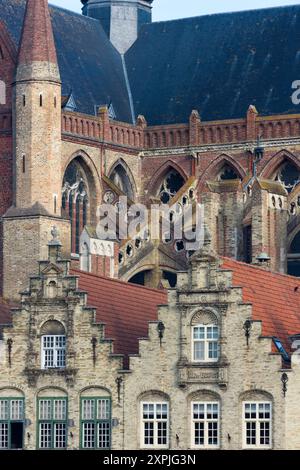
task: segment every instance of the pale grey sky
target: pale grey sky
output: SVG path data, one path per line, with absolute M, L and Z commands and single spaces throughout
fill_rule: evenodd
M 219 0 L 154 0 L 153 5 L 153 19 L 156 21 L 200 15 L 228 11 L 236 11 L 240 10 L 262 8 L 276 6 L 282 6 L 286 5 L 299 4 L 300 0 Z M 81 4 L 80 0 L 50 0 L 50 3 L 61 6 L 65 8 L 79 12 L 81 11 Z

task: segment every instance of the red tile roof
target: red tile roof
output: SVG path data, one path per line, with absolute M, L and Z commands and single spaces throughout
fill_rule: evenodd
M 70 274 L 79 276 L 79 288 L 88 293 L 88 305 L 97 308 L 97 321 L 106 323 L 105 332 L 106 338 L 114 339 L 114 352 L 127 355 L 138 353 L 138 338 L 144 337 L 148 337 L 148 322 L 157 320 L 157 305 L 167 303 L 167 291 L 146 288 L 141 286 L 135 285 L 72 269 Z
M 223 263 L 222 267 L 233 271 L 233 285 L 243 287 L 243 301 L 252 304 L 252 314 L 253 320 L 262 320 L 262 331 L 264 336 L 275 336 L 279 338 L 287 349 L 291 348 L 288 340 L 288 336 L 300 333 L 300 279 L 292 276 L 270 272 L 258 267 L 253 266 L 223 257 Z
M 79 276 L 79 288 L 88 293 L 88 305 L 95 307 L 97 311 L 97 320 L 106 324 L 105 336 L 114 340 L 114 352 L 125 355 L 138 353 L 138 338 L 148 337 L 148 322 L 157 320 L 157 306 L 167 303 L 167 292 L 126 283 L 73 269 L 70 274 Z M 260 268 L 243 263 L 227 258 L 222 258 L 222 268 L 233 271 L 233 286 L 243 287 L 243 301 L 252 304 L 252 319 L 262 321 L 262 333 L 266 336 L 276 336 L 281 340 L 286 349 L 290 349 L 288 336 L 300 333 L 300 279 L 290 276 L 266 271 Z M 6 324 L 11 322 L 10 306 L 0 298 L 0 324 Z

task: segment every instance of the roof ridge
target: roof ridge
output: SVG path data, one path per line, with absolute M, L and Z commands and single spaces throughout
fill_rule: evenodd
M 116 283 L 144 290 L 152 291 L 153 292 L 160 293 L 165 295 L 167 290 L 163 289 L 159 289 L 142 286 L 137 284 L 133 284 L 128 282 L 113 278 L 106 277 L 101 275 L 89 272 L 83 271 L 77 268 L 71 268 L 69 273 L 76 272 L 77 272 L 82 275 L 82 274 L 86 275 L 91 276 L 97 279 L 101 279 L 106 281 L 110 281 Z
M 221 260 L 232 262 L 232 263 L 241 265 L 245 267 L 250 268 L 254 270 L 258 270 L 268 275 L 274 275 L 277 277 L 281 277 L 285 279 L 290 279 L 296 281 L 298 280 L 300 285 L 300 278 L 287 274 L 274 271 L 270 271 L 263 268 L 262 267 L 250 264 L 240 261 L 233 259 L 233 258 L 221 256 Z M 221 269 L 223 269 L 223 267 L 221 264 Z M 227 268 L 226 268 L 224 269 L 229 269 Z
M 88 16 L 84 15 L 81 13 L 71 10 L 68 9 L 58 5 L 55 5 L 49 2 L 49 7 L 50 9 L 61 10 L 65 12 L 69 13 L 75 16 L 77 16 L 86 20 L 88 20 L 99 23 L 101 25 L 100 21 L 98 19 Z
M 228 11 L 203 14 L 185 17 L 183 18 L 177 18 L 165 20 L 158 21 L 154 21 L 151 23 L 146 23 L 142 26 L 145 27 L 152 25 L 166 23 L 184 21 L 199 18 L 216 16 L 227 15 L 231 15 L 243 13 L 256 12 L 272 10 L 287 9 L 291 8 L 296 7 L 300 9 L 300 5 L 293 3 L 289 5 L 272 6 L 261 8 L 248 8 L 244 10 L 234 10 Z

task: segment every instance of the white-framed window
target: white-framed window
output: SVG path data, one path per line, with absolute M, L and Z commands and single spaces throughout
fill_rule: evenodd
M 141 405 L 141 419 L 142 423 L 141 436 L 141 448 L 168 448 L 169 442 L 169 406 L 168 402 L 143 402 Z
M 38 416 L 39 438 L 39 449 L 65 449 L 67 446 L 67 416 L 68 412 L 67 407 L 67 398 L 43 398 L 38 400 Z
M 191 406 L 192 408 L 192 448 L 219 448 L 220 444 L 220 406 L 219 402 L 192 402 Z
M 0 450 L 19 449 L 23 449 L 24 427 L 25 414 L 24 405 L 24 398 L 0 398 Z
M 46 335 L 42 337 L 42 349 L 41 353 L 42 363 L 42 369 L 57 368 L 62 368 L 66 367 L 66 335 Z
M 243 435 L 244 447 L 249 448 L 271 448 L 272 444 L 272 402 L 243 402 Z
M 219 327 L 216 325 L 203 325 L 199 324 L 192 327 L 192 356 L 193 362 L 217 362 L 219 358 Z
M 111 444 L 111 402 L 110 398 L 81 398 L 81 447 L 84 449 L 109 449 Z

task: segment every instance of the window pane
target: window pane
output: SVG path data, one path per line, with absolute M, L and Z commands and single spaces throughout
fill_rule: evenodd
M 23 400 L 11 400 L 11 408 L 10 419 L 13 420 L 23 420 L 24 418 L 24 404 Z
M 40 426 L 40 448 L 44 449 L 49 448 L 51 448 L 52 443 L 51 441 L 52 431 L 52 427 L 51 423 L 41 423 Z
M 218 357 L 218 351 L 219 347 L 218 342 L 209 342 L 208 347 L 208 348 L 209 359 L 217 359 Z
M 163 421 L 159 421 L 161 422 L 158 422 L 157 433 L 157 441 L 158 445 L 166 445 L 167 443 L 167 422 Z
M 260 423 L 260 444 L 263 445 L 269 445 L 270 443 L 270 423 L 268 422 L 264 422 Z
M 0 420 L 8 420 L 9 418 L 8 405 L 8 401 L 6 400 L 0 400 Z
M 209 422 L 208 425 L 208 445 L 214 445 L 214 446 L 218 445 L 218 422 Z
M 82 419 L 87 420 L 93 420 L 95 417 L 95 400 L 93 399 L 87 399 L 82 401 Z
M 54 336 L 44 336 L 43 339 L 43 347 L 47 349 L 47 348 L 51 348 L 50 349 L 54 347 Z
M 247 445 L 255 445 L 256 443 L 256 423 L 254 422 L 247 422 L 246 425 L 246 439 Z
M 143 407 L 143 418 L 146 419 L 154 419 L 154 404 L 144 404 Z
M 195 445 L 199 446 L 203 446 L 204 444 L 204 422 L 196 422 L 195 425 Z
M 205 328 L 204 326 L 202 327 L 194 327 L 194 339 L 205 339 Z
M 8 424 L 6 423 L 0 423 L 0 449 L 8 449 Z
M 204 404 L 195 404 L 193 405 L 194 415 L 194 419 L 204 419 L 205 408 Z
M 52 416 L 51 415 L 51 400 L 40 400 L 39 403 L 39 419 L 42 420 L 51 420 Z
M 83 426 L 83 448 L 85 448 L 90 449 L 95 447 L 95 424 L 93 423 L 84 423 Z
M 216 326 L 211 326 L 207 327 L 207 339 L 213 339 L 217 340 L 219 336 L 219 332 L 218 334 L 219 328 Z
M 66 337 L 64 336 L 56 336 L 55 339 L 55 343 L 57 348 L 65 348 L 66 344 Z
M 53 419 L 56 420 L 66 420 L 67 408 L 67 404 L 66 400 L 62 399 L 64 400 L 55 400 L 54 403 L 54 412 Z
M 54 426 L 54 447 L 60 449 L 66 448 L 66 424 L 64 423 L 55 423 Z
M 54 350 L 52 349 L 45 349 L 44 352 L 44 367 L 46 368 L 50 368 L 54 367 Z
M 205 345 L 203 340 L 202 342 L 196 341 L 198 342 L 194 342 L 194 360 L 205 360 Z
M 154 443 L 154 423 L 152 422 L 145 422 L 144 425 L 144 441 L 145 445 L 153 445 Z
M 100 399 L 102 400 L 97 400 L 97 419 L 102 420 L 108 420 L 110 417 L 110 400 L 106 399 Z
M 57 352 L 57 361 L 56 365 L 57 367 L 64 368 L 66 365 L 66 353 L 65 349 L 58 349 Z
M 109 448 L 110 446 L 110 424 L 106 422 L 107 423 L 99 423 L 98 426 L 98 448 Z

